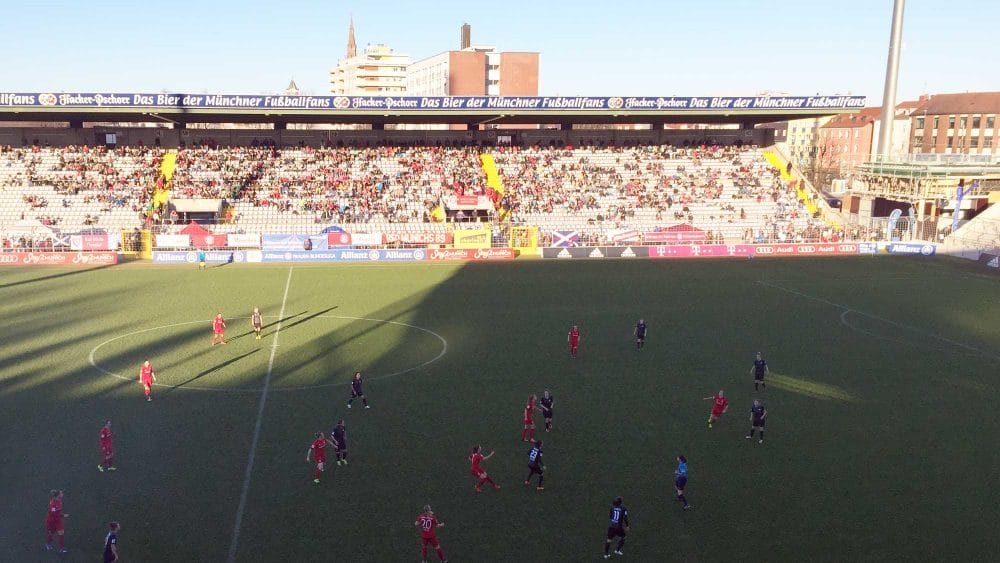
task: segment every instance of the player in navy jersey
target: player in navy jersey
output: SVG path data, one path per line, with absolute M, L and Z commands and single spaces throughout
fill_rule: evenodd
M 337 465 L 347 465 L 346 455 L 347 457 L 346 429 L 345 424 L 343 419 L 340 419 L 337 424 L 331 432 L 331 441 L 333 441 L 336 460 Z
M 528 456 L 528 463 L 529 473 L 524 482 L 525 485 L 529 485 L 533 476 L 536 474 L 540 475 L 536 490 L 540 491 L 544 490 L 543 482 L 544 478 L 544 468 L 542 448 L 542 441 L 539 440 L 534 442 Z
M 766 360 L 762 356 L 762 352 L 757 352 L 751 372 L 754 376 L 754 387 L 755 391 L 760 390 L 762 391 L 766 389 L 766 385 L 764 381 L 765 375 L 769 372 Z
M 363 391 L 362 373 L 358 370 L 354 375 L 351 381 L 351 396 L 347 404 L 347 408 L 352 408 L 352 403 L 356 398 L 360 398 L 362 400 L 365 410 L 370 408 L 367 402 L 367 399 Z
M 260 340 L 262 335 L 262 315 L 258 307 L 254 307 L 251 317 L 251 325 L 254 332 L 256 340 Z
M 642 350 L 644 347 L 647 331 L 647 327 L 646 323 L 643 319 L 639 319 L 636 325 L 634 330 L 634 334 L 636 339 L 636 346 L 637 350 Z
M 547 432 L 551 431 L 553 414 L 554 399 L 549 390 L 544 390 L 543 396 L 540 400 L 540 404 L 544 420 L 545 430 Z
M 103 559 L 104 563 L 116 563 L 119 561 L 118 544 L 118 534 L 120 530 L 120 526 L 118 522 L 109 522 L 109 531 L 105 539 L 105 544 L 103 554 Z
M 687 479 L 688 468 L 686 459 L 684 455 L 680 455 L 677 457 L 678 467 L 675 473 L 676 477 L 675 486 L 678 500 L 683 503 L 684 510 L 690 509 L 690 506 L 685 496 L 685 490 Z
M 604 550 L 604 558 L 607 559 L 611 557 L 610 548 L 613 538 L 620 537 L 616 550 L 613 552 L 617 555 L 623 555 L 623 548 L 629 527 L 628 509 L 623 505 L 623 500 L 621 496 L 617 496 L 614 500 L 609 513 L 609 524 L 607 532 Z
M 762 444 L 764 440 L 764 436 L 765 420 L 767 412 L 763 402 L 757 399 L 754 399 L 751 409 L 751 428 L 750 433 L 745 437 L 748 439 L 752 439 L 756 430 L 760 430 L 760 438 L 758 443 Z

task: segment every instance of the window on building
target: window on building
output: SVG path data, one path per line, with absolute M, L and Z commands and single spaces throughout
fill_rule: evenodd
M 979 145 L 979 140 L 978 136 L 972 136 L 970 140 L 970 148 L 973 149 L 977 149 Z
M 857 153 L 859 150 L 859 145 L 857 144 L 855 144 L 853 150 L 854 153 Z
M 917 149 L 922 149 L 923 143 L 923 137 L 921 136 L 915 136 L 912 141 L 912 148 Z
M 860 130 L 859 129 L 855 129 L 854 133 L 854 137 L 855 139 L 859 138 L 860 134 Z
M 935 134 L 932 138 L 931 143 L 931 148 L 932 150 L 936 149 L 936 148 L 938 144 L 938 138 Z
M 933 120 L 933 129 L 936 130 L 939 128 L 939 117 L 935 116 Z
M 955 125 L 955 117 L 953 116 L 949 116 L 948 121 L 948 128 L 950 129 L 954 129 Z
M 984 136 L 983 141 L 983 148 L 992 148 L 993 144 L 993 137 L 991 136 Z
M 920 130 L 924 128 L 925 117 L 920 117 L 916 119 L 916 129 Z
M 960 135 L 958 138 L 958 142 L 957 146 L 959 149 L 964 148 L 965 144 L 965 139 L 966 139 L 965 135 Z
M 980 128 L 981 122 L 981 117 L 979 116 L 974 116 L 972 119 L 972 129 L 976 129 Z
M 987 116 L 986 119 L 986 128 L 989 129 L 993 129 L 995 126 L 995 116 Z
M 959 125 L 960 129 L 965 129 L 967 126 L 967 116 L 962 116 L 959 121 Z
M 949 149 L 954 147 L 954 137 L 952 136 L 948 136 L 947 139 L 947 145 L 946 145 Z

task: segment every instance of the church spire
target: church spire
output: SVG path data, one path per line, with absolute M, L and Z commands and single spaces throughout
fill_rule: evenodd
M 355 57 L 357 54 L 357 49 L 355 35 L 355 31 L 353 23 L 353 16 L 351 16 L 349 26 L 347 46 L 347 52 L 346 54 L 348 58 Z

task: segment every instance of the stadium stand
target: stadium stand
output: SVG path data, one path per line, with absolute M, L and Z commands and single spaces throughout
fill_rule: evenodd
M 160 168 L 166 152 L 160 148 L 0 147 L 0 226 L 30 219 L 62 229 L 95 226 L 109 230 L 153 226 L 157 232 L 172 232 L 186 222 L 174 209 L 183 199 L 214 199 L 226 203 L 215 232 L 315 232 L 332 223 L 356 232 L 445 229 L 434 221 L 435 209 L 445 197 L 490 195 L 479 148 L 424 146 L 280 148 L 272 146 L 224 147 L 208 145 L 179 149 L 171 184 L 165 187 Z M 549 239 L 551 231 L 579 231 L 582 242 L 605 243 L 612 232 L 621 230 L 658 231 L 682 223 L 706 232 L 708 240 L 719 242 L 782 242 L 844 239 L 844 235 L 815 217 L 797 186 L 783 178 L 759 147 L 709 146 L 679 148 L 669 145 L 623 147 L 496 147 L 487 149 L 503 186 L 501 205 L 512 224 L 537 225 Z M 169 186 L 171 203 L 166 210 L 151 205 L 155 192 Z M 872 234 L 856 230 L 846 236 L 867 239 Z

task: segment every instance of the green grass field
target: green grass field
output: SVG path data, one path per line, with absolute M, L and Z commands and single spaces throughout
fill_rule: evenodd
M 3 322 L 0 412 L 4 454 L 0 462 L 0 561 L 98 561 L 107 520 L 121 520 L 120 548 L 124 561 L 227 561 L 259 413 L 259 434 L 236 547 L 236 561 L 419 561 L 419 535 L 412 522 L 427 502 L 446 525 L 438 534 L 450 561 L 588 561 L 601 559 L 608 506 L 615 495 L 623 495 L 633 523 L 624 559 L 635 561 L 986 561 L 999 554 L 997 367 L 1000 356 L 1000 279 L 974 265 L 946 260 L 878 257 L 811 260 L 521 262 L 510 264 L 391 264 L 316 266 L 226 266 L 201 270 L 136 264 L 86 271 L 40 269 L 0 271 Z M 527 449 L 520 439 L 520 414 L 527 396 L 549 387 L 556 398 L 555 431 L 546 435 L 546 491 L 522 487 Z M 324 482 L 315 486 L 305 453 L 315 430 L 329 431 L 340 416 L 347 420 L 351 465 L 328 467 Z M 770 364 L 767 442 L 745 441 L 752 390 L 749 368 L 758 349 Z M 51 488 L 66 489 L 67 556 L 42 551 L 45 505 Z M 484 465 L 504 488 L 475 495 L 466 457 L 476 442 L 497 454 Z M 99 473 L 98 430 L 107 417 L 114 421 L 117 473 Z M 355 368 L 364 371 L 371 410 L 346 409 L 347 381 Z M 690 512 L 674 501 L 673 472 L 679 452 L 688 456 Z M 730 412 L 709 431 L 705 397 L 722 388 L 730 398 Z M 145 357 L 150 357 L 161 384 L 148 404 L 134 376 Z M 210 348 L 210 318 L 220 310 L 228 318 L 229 345 Z M 246 318 L 255 304 L 268 316 L 264 340 L 254 340 Z M 574 322 L 582 329 L 581 358 L 568 360 L 565 333 Z M 639 316 L 651 326 L 646 350 L 637 354 L 630 333 Z M 285 319 L 274 334 L 286 287 Z M 269 391 L 260 409 L 270 365 Z

